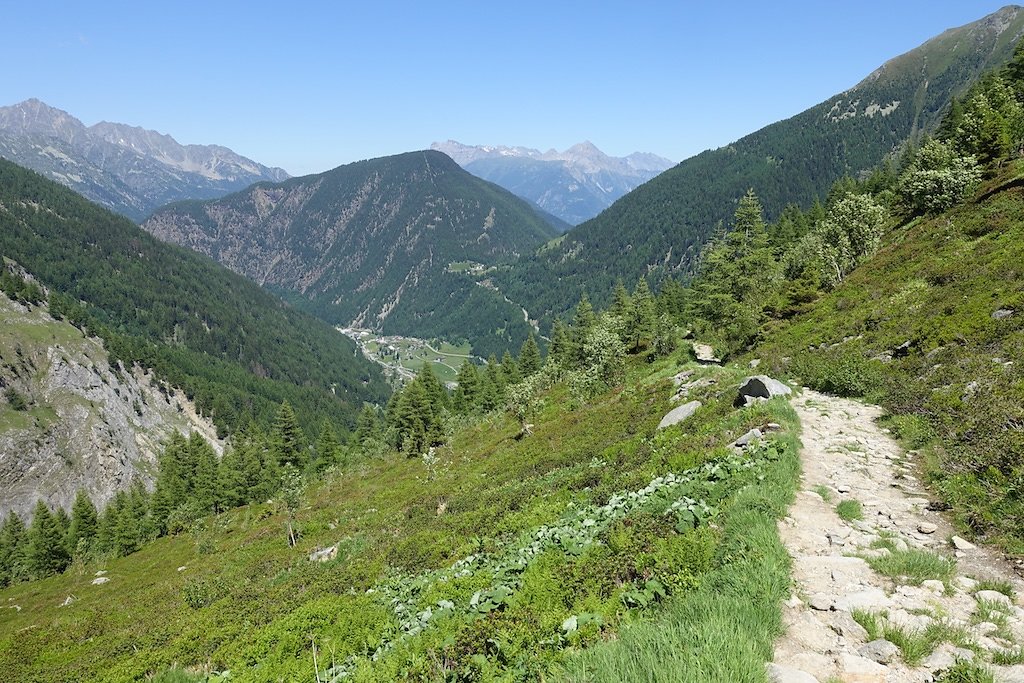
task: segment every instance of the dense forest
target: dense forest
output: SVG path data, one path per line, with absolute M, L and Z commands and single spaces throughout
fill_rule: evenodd
M 294 310 L 256 286 L 199 255 L 155 240 L 128 220 L 88 202 L 70 190 L 8 162 L 0 160 L 0 254 L 17 262 L 49 289 L 50 312 L 102 338 L 113 360 L 153 368 L 160 378 L 184 390 L 225 435 L 253 420 L 268 425 L 281 401 L 290 401 L 304 426 L 313 427 L 325 418 L 350 426 L 364 401 L 383 402 L 389 393 L 378 367 L 360 355 L 353 344 L 319 320 Z

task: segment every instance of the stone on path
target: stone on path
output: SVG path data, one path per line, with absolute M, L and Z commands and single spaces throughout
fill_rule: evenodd
M 958 536 L 954 536 L 950 539 L 953 545 L 957 550 L 963 551 L 967 551 L 976 549 L 976 546 L 963 538 Z
M 699 401 L 691 401 L 675 408 L 664 416 L 658 426 L 659 430 L 679 423 L 693 415 L 703 404 Z
M 976 592 L 975 596 L 976 600 L 1000 604 L 1008 607 L 1012 606 L 1012 602 L 1010 598 L 1001 592 L 993 590 L 984 590 Z
M 868 637 L 867 631 L 854 619 L 850 613 L 845 612 L 837 612 L 831 622 L 830 627 L 839 635 L 852 640 L 862 641 L 866 641 Z
M 918 531 L 923 534 L 933 534 L 938 530 L 938 526 L 936 524 L 929 522 L 922 522 L 917 526 Z
M 818 683 L 818 680 L 813 676 L 803 671 L 773 663 L 769 663 L 767 668 L 769 680 L 773 683 Z
M 828 611 L 832 609 L 833 603 L 832 599 L 827 595 L 819 593 L 811 597 L 808 602 L 809 606 L 813 609 L 819 611 Z
M 870 642 L 859 649 L 858 654 L 863 657 L 871 660 L 880 664 L 888 664 L 899 655 L 900 651 L 899 647 L 887 640 L 883 639 L 879 639 Z

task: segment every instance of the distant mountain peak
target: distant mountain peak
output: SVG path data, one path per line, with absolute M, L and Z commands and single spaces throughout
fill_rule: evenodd
M 551 149 L 546 152 L 519 146 L 467 145 L 454 140 L 449 140 L 443 143 L 433 142 L 431 149 L 444 152 L 465 169 L 495 183 L 536 204 L 549 213 L 571 224 L 578 224 L 594 216 L 624 194 L 674 165 L 672 161 L 651 153 L 635 152 L 623 158 L 609 156 L 588 139 L 576 144 L 563 151 Z
M 0 156 L 37 171 L 72 188 L 92 200 L 138 221 L 160 206 L 173 201 L 219 197 L 259 181 L 279 182 L 290 177 L 283 169 L 267 167 L 219 145 L 182 145 L 170 135 L 132 125 L 104 121 L 87 127 L 77 118 L 36 98 L 0 108 Z

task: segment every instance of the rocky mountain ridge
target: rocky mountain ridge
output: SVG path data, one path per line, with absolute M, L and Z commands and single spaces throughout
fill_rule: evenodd
M 70 187 L 90 199 L 137 221 L 142 219 L 158 207 L 173 201 L 219 197 L 259 181 L 280 181 L 290 177 L 284 170 L 265 166 L 218 145 L 182 145 L 169 135 L 119 123 L 101 122 L 88 127 L 72 115 L 34 98 L 14 105 L 0 108 L 0 155 Z
M 553 149 L 546 152 L 521 146 L 472 146 L 449 140 L 443 143 L 433 142 L 431 149 L 444 152 L 471 173 L 502 186 L 567 222 L 574 225 L 591 218 L 625 194 L 658 174 L 674 166 L 674 162 L 653 154 L 636 152 L 625 157 L 610 157 L 587 140 L 560 152 Z

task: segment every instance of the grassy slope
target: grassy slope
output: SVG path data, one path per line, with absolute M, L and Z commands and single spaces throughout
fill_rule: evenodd
M 502 416 L 486 418 L 457 431 L 435 465 L 389 455 L 335 471 L 308 495 L 298 521 L 304 535 L 297 550 L 286 547 L 283 518 L 265 505 L 238 509 L 214 519 L 193 533 L 161 540 L 132 556 L 103 563 L 112 581 L 99 587 L 89 583 L 100 564 L 74 568 L 65 575 L 0 591 L 0 604 L 22 606 L 22 611 L 0 610 L 0 668 L 14 680 L 136 680 L 176 662 L 189 667 L 231 668 L 233 680 L 290 680 L 312 674 L 311 636 L 315 638 L 322 661 L 349 661 L 356 680 L 434 680 L 447 674 L 455 680 L 531 680 L 566 665 L 577 680 L 608 680 L 611 672 L 650 666 L 646 680 L 764 680 L 763 663 L 779 625 L 778 604 L 789 577 L 773 526 L 796 485 L 794 438 L 760 455 L 758 469 L 729 468 L 724 445 L 751 426 L 774 420 L 793 428 L 796 418 L 784 403 L 735 411 L 730 404 L 740 375 L 726 370 L 704 398 L 706 407 L 682 427 L 655 433 L 655 426 L 670 404 L 667 377 L 678 370 L 678 359 L 631 368 L 628 384 L 573 409 L 563 386 L 550 391 L 531 437 L 516 441 L 517 424 Z M 674 519 L 662 513 L 673 497 L 657 492 L 619 521 L 587 523 L 591 505 L 607 503 L 615 493 L 642 490 L 656 476 L 693 470 L 695 481 L 673 492 L 708 501 L 720 510 L 713 523 L 682 534 L 672 530 Z M 662 581 L 670 594 L 659 607 L 626 609 L 629 593 L 653 578 Z M 516 586 L 512 597 L 474 619 L 469 598 L 497 582 Z M 402 636 L 409 618 L 430 606 L 438 614 L 420 634 Z M 522 569 L 508 570 L 508 561 L 547 532 L 550 537 Z M 309 563 L 304 556 L 316 547 L 339 542 L 339 559 L 323 564 Z M 735 647 L 723 658 L 716 644 L 724 632 L 734 638 Z M 567 634 L 560 625 L 573 614 L 581 617 L 579 630 Z M 366 658 L 383 640 L 393 643 L 374 664 Z M 577 545 L 574 540 L 590 528 L 601 543 Z M 449 568 L 455 560 L 475 557 L 460 574 Z M 437 604 L 449 598 L 456 605 L 450 613 Z M 391 597 L 410 609 L 396 615 Z M 68 607 L 58 607 L 69 593 L 78 599 Z M 613 637 L 627 623 L 622 641 Z
M 770 341 L 760 350 L 779 371 L 784 365 L 810 385 L 844 393 L 867 393 L 894 413 L 893 427 L 911 446 L 925 449 L 927 474 L 962 526 L 989 537 L 1015 553 L 1024 553 L 1024 502 L 1019 493 L 1024 476 L 1024 376 L 1024 164 L 1017 162 L 981 188 L 975 200 L 939 216 L 896 227 L 886 238 L 886 247 L 797 321 L 770 334 Z M 908 353 L 887 362 L 871 359 L 886 353 L 909 341 Z M 999 319 L 992 316 L 998 309 L 1013 309 L 1013 315 Z

